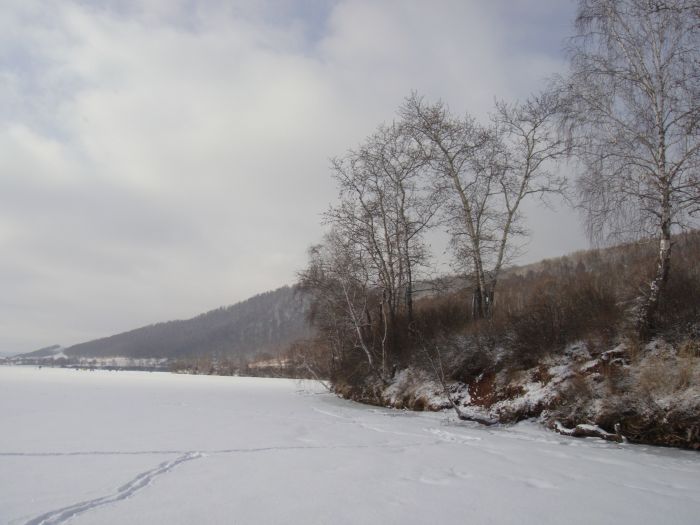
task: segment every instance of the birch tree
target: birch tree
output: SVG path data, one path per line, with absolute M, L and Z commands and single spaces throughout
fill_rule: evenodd
M 564 119 L 582 167 L 578 187 L 590 237 L 596 241 L 652 238 L 658 243 L 655 269 L 647 290 L 635 311 L 635 322 L 641 336 L 648 336 L 670 271 L 673 231 L 688 224 L 700 211 L 700 182 L 698 175 L 700 144 L 700 63 L 698 31 L 699 12 L 697 3 L 683 0 L 580 0 L 576 22 L 577 32 L 570 45 L 571 74 L 562 84 L 568 99 Z

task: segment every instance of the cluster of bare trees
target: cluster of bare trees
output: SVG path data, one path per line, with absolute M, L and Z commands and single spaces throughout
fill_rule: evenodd
M 523 200 L 532 195 L 544 196 L 550 193 L 562 193 L 565 180 L 551 171 L 552 165 L 564 152 L 564 144 L 554 131 L 552 124 L 559 110 L 559 97 L 553 91 L 533 96 L 521 104 L 496 103 L 496 109 L 487 125 L 481 125 L 469 116 L 459 118 L 452 116 L 442 103 L 429 105 L 417 96 L 410 97 L 400 111 L 405 127 L 424 152 L 430 166 L 434 195 L 443 203 L 442 218 L 450 232 L 458 264 L 472 278 L 474 286 L 472 311 L 475 318 L 490 317 L 493 306 L 497 281 L 504 264 L 513 254 L 513 237 L 525 234 L 520 211 Z
M 316 296 L 315 320 L 339 357 L 358 352 L 375 375 L 385 381 L 398 356 L 399 345 L 410 337 L 414 322 L 413 304 L 416 280 L 430 265 L 431 257 L 423 236 L 430 228 L 443 227 L 450 233 L 456 261 L 473 286 L 472 313 L 473 318 L 491 317 L 499 273 L 513 251 L 513 239 L 525 232 L 520 211 L 523 200 L 530 196 L 562 191 L 564 181 L 551 170 L 552 165 L 564 152 L 564 144 L 552 130 L 560 99 L 554 93 L 535 95 L 522 104 L 498 103 L 488 123 L 482 125 L 469 115 L 456 116 L 441 102 L 429 103 L 415 93 L 406 99 L 392 125 L 383 125 L 360 146 L 333 161 L 333 174 L 339 186 L 339 202 L 324 215 L 330 228 L 323 244 L 311 249 L 309 266 L 301 275 L 301 284 Z
M 401 123 L 381 127 L 356 149 L 333 161 L 333 173 L 339 187 L 339 202 L 326 213 L 325 220 L 331 227 L 323 245 L 311 249 L 309 267 L 302 275 L 302 284 L 314 293 L 316 300 L 316 321 L 329 336 L 329 344 L 339 356 L 345 354 L 343 345 L 348 342 L 365 357 L 367 365 L 380 379 L 385 380 L 402 331 L 398 325 L 412 324 L 414 287 L 418 270 L 426 264 L 428 256 L 422 234 L 431 226 L 438 208 L 436 196 L 428 189 L 424 176 L 429 160 Z
M 382 125 L 357 148 L 334 160 L 332 170 L 339 187 L 339 201 L 324 214 L 329 231 L 322 244 L 311 249 L 308 268 L 302 272 L 300 282 L 315 297 L 314 318 L 332 351 L 333 360 L 341 361 L 355 355 L 358 367 L 367 366 L 381 381 L 386 381 L 413 329 L 415 318 L 413 303 L 416 281 L 432 263 L 424 234 L 432 228 L 442 228 L 450 234 L 455 264 L 463 272 L 473 290 L 470 310 L 474 319 L 490 318 L 498 301 L 497 286 L 503 267 L 518 251 L 517 238 L 526 234 L 521 204 L 529 198 L 563 193 L 565 182 L 555 169 L 565 154 L 579 161 L 578 193 L 592 239 L 653 238 L 660 242 L 655 273 L 634 314 L 640 335 L 648 334 L 669 272 L 673 229 L 688 226 L 700 211 L 700 107 L 699 2 L 688 0 L 580 0 L 575 34 L 570 43 L 571 74 L 550 83 L 550 88 L 519 103 L 497 102 L 487 122 L 481 122 L 469 115 L 455 115 L 444 103 L 427 101 L 416 93 L 407 98 L 390 125 Z

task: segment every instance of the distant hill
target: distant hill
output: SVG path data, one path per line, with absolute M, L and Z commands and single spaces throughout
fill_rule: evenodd
M 119 356 L 137 358 L 174 358 L 208 356 L 253 358 L 263 353 L 273 353 L 293 342 L 312 335 L 306 321 L 308 302 L 295 288 L 287 286 L 258 295 L 234 305 L 213 310 L 188 320 L 169 321 L 140 328 L 134 330 L 72 346 L 63 350 L 68 357 L 98 357 Z
M 26 358 L 39 358 L 52 357 L 58 354 L 60 354 L 63 349 L 62 345 L 54 345 L 46 347 L 30 352 L 21 355 L 21 357 Z

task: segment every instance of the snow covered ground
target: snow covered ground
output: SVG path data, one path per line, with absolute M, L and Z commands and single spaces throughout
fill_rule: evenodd
M 528 423 L 497 429 L 455 422 L 450 413 L 412 413 L 369 407 L 337 399 L 315 385 L 288 380 L 173 375 L 165 373 L 86 371 L 42 368 L 0 367 L 0 523 L 21 524 L 231 524 L 299 523 L 306 524 L 420 523 L 521 524 L 635 523 L 700 524 L 700 453 L 617 444 L 591 439 L 565 438 Z

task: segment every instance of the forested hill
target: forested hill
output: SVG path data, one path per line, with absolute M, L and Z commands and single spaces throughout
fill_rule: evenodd
M 294 288 L 288 286 L 258 295 L 234 305 L 213 310 L 188 320 L 171 321 L 148 326 L 104 338 L 75 345 L 65 350 L 66 355 L 92 357 L 121 356 L 138 358 L 153 357 L 164 357 L 173 358 L 202 356 L 253 357 L 265 352 L 274 353 L 294 341 L 309 336 L 310 332 L 305 319 L 308 303 Z
M 29 358 L 38 358 L 49 357 L 53 356 L 57 354 L 61 351 L 61 345 L 52 345 L 27 353 L 23 354 L 22 357 Z

